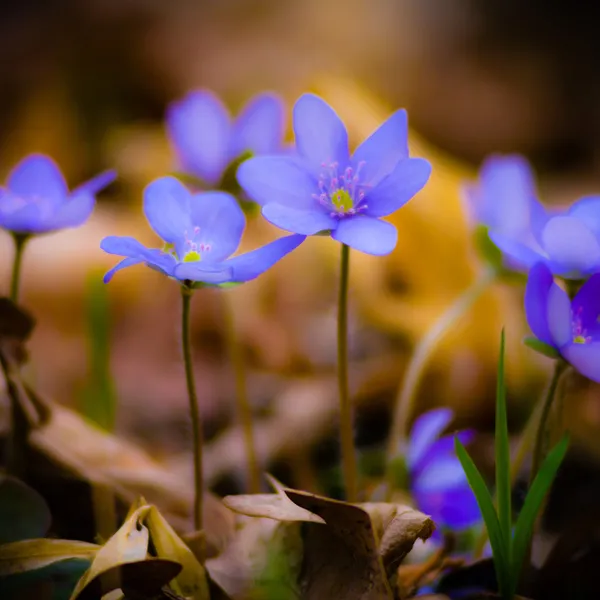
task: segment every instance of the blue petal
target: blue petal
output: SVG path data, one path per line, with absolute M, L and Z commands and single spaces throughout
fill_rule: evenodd
M 566 272 L 571 273 L 575 276 L 579 273 L 586 272 L 600 264 L 600 244 L 592 231 L 580 219 L 570 216 L 560 216 L 549 219 L 542 232 L 542 244 L 550 259 L 563 267 Z
M 589 379 L 596 382 L 600 383 L 600 342 L 594 342 L 586 344 L 578 344 L 574 343 L 568 345 L 562 349 L 562 353 L 565 359 L 580 373 Z
M 298 247 L 307 237 L 303 235 L 292 235 L 275 240 L 260 248 L 225 261 L 224 264 L 230 267 L 233 272 L 231 282 L 245 282 L 254 279 L 270 268 L 286 255 Z
M 405 110 L 399 110 L 391 116 L 368 138 L 357 148 L 352 158 L 353 163 L 357 166 L 364 162 L 360 170 L 361 182 L 374 186 L 393 171 L 398 163 L 409 156 L 407 124 L 407 114 Z
M 355 215 L 357 216 L 348 217 L 341 219 L 337 227 L 332 233 L 332 237 L 338 241 L 347 245 L 355 249 L 365 253 L 379 256 L 389 254 L 395 248 L 397 241 L 397 230 L 392 224 L 367 215 Z
M 106 272 L 103 278 L 103 282 L 106 284 L 111 281 L 115 273 L 125 268 L 144 262 L 142 258 L 125 258 L 114 267 Z
M 264 93 L 254 97 L 244 108 L 235 121 L 233 128 L 231 153 L 230 158 L 236 158 L 248 150 L 257 155 L 273 153 L 281 149 L 285 126 L 285 106 L 280 97 L 274 94 Z
M 22 160 L 10 173 L 7 182 L 7 186 L 10 191 L 25 198 L 30 197 L 44 197 L 50 199 L 54 205 L 60 204 L 66 197 L 68 193 L 68 188 L 61 172 L 57 165 L 47 155 L 33 154 Z
M 447 408 L 442 408 L 433 410 L 427 412 L 418 417 L 413 425 L 410 436 L 410 440 L 406 458 L 407 464 L 411 470 L 416 467 L 431 446 L 441 434 L 451 421 L 453 417 L 452 411 Z
M 600 324 L 598 320 L 600 313 L 600 272 L 591 277 L 584 283 L 575 296 L 572 302 L 572 311 L 575 319 L 579 319 L 582 327 L 585 331 L 584 335 L 593 337 L 600 336 Z
M 419 491 L 414 494 L 419 510 L 431 516 L 435 523 L 439 526 L 456 530 L 465 529 L 481 521 L 481 514 L 475 497 L 469 486 L 466 484 L 435 493 Z
M 593 196 L 580 199 L 571 206 L 567 214 L 580 220 L 592 231 L 598 239 L 600 236 L 600 196 Z
M 466 483 L 466 477 L 461 464 L 455 456 L 447 455 L 439 457 L 425 465 L 415 481 L 414 488 L 422 492 L 436 492 L 455 487 Z
M 249 198 L 261 205 L 275 203 L 282 204 L 299 209 L 314 209 L 317 202 L 312 195 L 318 192 L 318 185 L 316 179 L 311 175 L 297 158 L 291 157 L 255 157 L 244 161 L 237 170 L 237 178 L 240 185 Z
M 27 202 L 23 207 L 16 210 L 4 211 L 0 208 L 0 226 L 10 231 L 17 233 L 44 233 L 43 221 L 39 203 Z
M 535 201 L 535 185 L 533 173 L 529 164 L 523 157 L 517 155 L 501 156 L 493 156 L 485 161 L 480 171 L 478 194 L 478 210 L 480 222 L 490 228 L 509 236 L 519 236 L 528 229 L 530 220 L 530 208 L 531 200 Z
M 234 197 L 224 192 L 207 192 L 192 196 L 191 204 L 191 215 L 192 225 L 199 228 L 198 234 L 194 236 L 194 241 L 199 244 L 208 245 L 211 249 L 207 251 L 200 251 L 202 258 L 214 262 L 220 262 L 235 252 L 239 245 L 245 225 L 245 217 L 243 211 Z
M 554 345 L 548 323 L 548 314 L 547 309 L 550 290 L 554 283 L 552 274 L 547 266 L 542 263 L 538 263 L 533 267 L 529 273 L 524 299 L 526 315 L 529 326 L 536 337 L 547 344 Z
M 53 216 L 45 221 L 44 224 L 49 230 L 55 230 L 70 227 L 76 227 L 81 225 L 86 222 L 94 210 L 95 202 L 95 198 L 93 194 L 83 191 L 84 192 L 75 193 L 61 206 Z
M 152 182 L 144 189 L 144 211 L 147 219 L 153 230 L 166 242 L 175 244 L 178 255 L 181 257 L 184 252 L 184 246 L 186 232 L 191 233 L 192 228 L 191 211 L 191 193 L 180 181 L 173 177 L 163 177 Z
M 366 192 L 365 201 L 367 207 L 365 214 L 375 217 L 386 216 L 393 213 L 406 203 L 418 192 L 422 189 L 427 182 L 431 173 L 431 165 L 425 159 L 413 158 L 401 161 L 389 176 L 384 179 L 373 189 Z
M 572 333 L 571 302 L 566 292 L 553 282 L 548 293 L 547 316 L 548 326 L 552 340 L 552 345 L 559 348 L 571 341 Z
M 504 256 L 507 267 L 514 269 L 525 270 L 530 268 L 535 264 L 541 261 L 547 262 L 547 257 L 543 255 L 528 245 L 495 231 L 489 230 L 489 236 L 493 243 L 500 249 Z
M 287 231 L 304 235 L 313 235 L 321 231 L 334 229 L 338 225 L 338 221 L 328 215 L 325 211 L 318 208 L 311 210 L 302 210 L 296 209 L 280 204 L 273 203 L 263 206 L 262 210 L 262 214 L 267 221 L 280 228 Z
M 77 187 L 73 192 L 74 193 L 87 192 L 92 195 L 95 195 L 116 180 L 117 174 L 116 170 L 107 170 Z
M 108 236 L 101 241 L 100 248 L 108 253 L 138 260 L 154 267 L 168 276 L 172 276 L 174 268 L 177 263 L 174 257 L 157 249 L 148 249 L 135 239 L 131 237 L 112 236 Z
M 231 282 L 233 273 L 231 268 L 224 263 L 209 264 L 198 261 L 199 262 L 178 263 L 174 270 L 174 276 L 181 281 L 190 280 L 196 282 L 200 282 L 212 285 L 217 285 Z
M 420 477 L 422 471 L 426 469 L 428 465 L 443 458 L 451 457 L 456 460 L 455 449 L 455 441 L 457 437 L 463 445 L 468 445 L 475 438 L 475 432 L 472 430 L 462 430 L 450 435 L 446 435 L 434 441 L 426 450 L 419 460 L 413 465 L 412 476 L 416 478 Z
M 296 102 L 293 112 L 293 125 L 295 136 L 296 147 L 299 153 L 309 161 L 313 169 L 320 172 L 323 164 L 329 165 L 337 162 L 342 170 L 349 162 L 348 138 L 346 128 L 338 116 L 330 106 L 320 98 L 312 94 L 305 94 Z
M 210 92 L 203 90 L 190 93 L 181 100 L 172 104 L 167 111 L 167 129 L 182 167 L 186 170 L 197 175 L 206 182 L 214 185 L 218 183 L 230 159 L 231 122 L 227 110 L 217 97 Z

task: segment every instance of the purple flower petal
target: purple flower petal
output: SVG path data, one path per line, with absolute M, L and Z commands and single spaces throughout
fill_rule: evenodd
M 53 160 L 43 154 L 32 154 L 16 165 L 9 175 L 6 187 L 15 194 L 25 198 L 32 197 L 46 197 L 55 205 L 60 204 L 66 197 L 68 193 L 68 187 L 60 170 Z
M 357 166 L 364 162 L 360 172 L 361 182 L 374 186 L 393 171 L 398 163 L 409 156 L 407 124 L 407 114 L 405 110 L 399 110 L 391 116 L 368 138 L 357 148 L 352 158 L 353 164 Z
M 397 241 L 397 230 L 392 224 L 366 215 L 356 215 L 341 219 L 337 227 L 332 233 L 332 237 L 338 241 L 347 245 L 355 249 L 365 253 L 379 256 L 389 254 L 395 248 Z
M 176 264 L 175 258 L 171 255 L 164 253 L 160 250 L 147 248 L 134 238 L 125 236 L 108 236 L 102 240 L 100 245 L 101 249 L 108 253 L 138 260 L 156 268 L 168 276 L 172 276 L 173 270 Z
M 167 129 L 182 167 L 186 170 L 197 175 L 209 184 L 217 184 L 230 159 L 231 121 L 227 109 L 213 93 L 203 90 L 190 93 L 181 100 L 172 104 L 167 111 Z
M 8 211 L 3 211 L 0 205 L 0 226 L 16 233 L 43 233 L 45 230 L 43 226 L 43 216 L 40 207 L 40 202 L 36 203 L 28 202 L 19 208 Z
M 231 268 L 232 271 L 231 282 L 245 282 L 254 279 L 270 268 L 282 258 L 300 245 L 307 237 L 303 235 L 292 235 L 277 239 L 262 247 L 236 257 L 227 260 L 223 264 Z
M 570 216 L 560 216 L 549 219 L 542 232 L 542 243 L 551 260 L 561 264 L 568 272 L 579 273 L 600 265 L 600 244 L 591 230 L 580 219 Z
M 458 531 L 471 527 L 481 521 L 482 517 L 475 496 L 467 483 L 456 487 L 436 492 L 418 492 L 414 494 L 418 509 L 431 516 L 434 521 L 438 526 Z
M 220 262 L 235 252 L 239 245 L 245 225 L 245 217 L 243 212 L 235 198 L 229 194 L 222 192 L 207 192 L 192 196 L 191 202 L 191 216 L 192 226 L 199 228 L 199 232 L 194 237 L 194 242 L 198 245 L 202 245 L 211 249 L 198 252 L 205 259 L 211 262 Z
M 584 283 L 575 296 L 572 302 L 572 311 L 575 319 L 579 319 L 581 327 L 586 332 L 582 335 L 594 337 L 600 334 L 600 323 L 597 321 L 600 314 L 600 273 L 594 275 Z
M 426 412 L 417 418 L 411 430 L 409 445 L 407 452 L 406 459 L 409 470 L 413 470 L 423 458 L 431 445 L 434 443 L 451 421 L 453 417 L 452 410 L 445 408 L 441 408 Z
M 455 453 L 455 440 L 457 437 L 463 445 L 468 445 L 475 438 L 475 432 L 472 430 L 463 430 L 451 435 L 445 435 L 434 441 L 430 444 L 422 455 L 419 461 L 415 463 L 412 469 L 412 475 L 415 479 L 419 477 L 421 473 L 427 465 L 438 460 L 442 457 L 451 457 L 455 460 L 457 460 Z
M 45 220 L 44 225 L 48 231 L 71 227 L 76 227 L 81 225 L 87 221 L 93 212 L 95 204 L 95 198 L 93 194 L 85 191 L 72 194 L 58 209 L 52 216 Z
M 293 112 L 293 124 L 297 151 L 309 161 L 317 173 L 321 170 L 323 164 L 338 163 L 342 171 L 349 162 L 348 138 L 346 129 L 339 117 L 329 105 L 320 98 L 312 94 L 305 94 L 296 102 Z
M 217 285 L 231 282 L 232 273 L 232 269 L 224 264 L 226 263 L 207 264 L 202 261 L 177 264 L 174 269 L 174 276 L 181 281 L 190 280 L 196 282 L 200 282 L 212 285 Z
M 582 344 L 574 343 L 568 345 L 562 349 L 562 353 L 565 359 L 580 373 L 589 379 L 596 382 L 600 383 L 600 342 L 591 342 L 593 343 Z
M 373 189 L 368 191 L 365 198 L 367 206 L 364 214 L 375 217 L 386 216 L 393 213 L 406 203 L 418 192 L 422 189 L 427 182 L 431 173 L 431 164 L 425 160 L 418 158 L 409 158 L 398 163 L 392 173 L 384 179 Z
M 455 456 L 447 455 L 445 456 L 440 456 L 435 459 L 430 461 L 421 471 L 418 477 L 413 484 L 413 489 L 423 492 L 436 492 L 462 485 L 467 482 L 465 474 L 461 464 Z
M 302 166 L 299 160 L 293 157 L 276 157 L 262 156 L 249 159 L 243 162 L 238 169 L 237 174 L 238 182 L 249 198 L 261 205 L 277 203 L 298 209 L 313 209 L 317 208 L 317 202 L 312 196 L 319 191 L 317 182 Z
M 299 210 L 280 204 L 273 203 L 263 206 L 262 210 L 262 214 L 267 221 L 280 228 L 287 231 L 304 235 L 313 235 L 322 231 L 335 229 L 338 225 L 338 221 L 330 216 L 323 210 L 316 208 L 312 210 Z
M 536 337 L 540 340 L 550 345 L 555 345 L 551 335 L 548 323 L 548 301 L 550 290 L 554 283 L 552 274 L 546 265 L 542 263 L 538 263 L 530 270 L 525 293 L 525 307 L 526 315 L 529 326 Z
M 504 256 L 505 261 L 510 268 L 521 269 L 529 269 L 535 264 L 541 261 L 546 262 L 547 258 L 531 247 L 521 242 L 504 235 L 496 231 L 489 231 L 489 236 L 493 243 L 500 249 Z
M 254 97 L 244 108 L 234 123 L 232 137 L 232 146 L 230 150 L 230 159 L 234 159 L 249 150 L 256 154 L 267 154 L 277 152 L 282 144 L 285 126 L 285 107 L 283 101 L 276 94 L 264 93 Z
M 121 261 L 114 267 L 108 271 L 106 273 L 103 278 L 103 282 L 106 284 L 111 281 L 115 273 L 125 268 L 139 264 L 145 261 L 141 258 L 125 258 Z
M 77 187 L 73 192 L 73 194 L 84 192 L 95 195 L 116 180 L 117 174 L 116 170 L 107 170 Z
M 570 300 L 566 292 L 553 282 L 548 292 L 547 315 L 548 328 L 552 339 L 552 345 L 560 349 L 564 345 L 570 341 L 572 336 L 572 329 L 571 306 Z
M 567 214 L 578 219 L 584 223 L 590 231 L 592 231 L 597 238 L 600 237 L 600 196 L 589 196 L 581 199 L 574 203 L 569 209 Z
M 173 177 L 163 177 L 152 182 L 144 189 L 144 212 L 151 227 L 165 242 L 175 244 L 179 257 L 185 253 L 184 243 L 186 231 L 191 233 L 192 227 L 190 212 L 191 193 L 180 181 Z

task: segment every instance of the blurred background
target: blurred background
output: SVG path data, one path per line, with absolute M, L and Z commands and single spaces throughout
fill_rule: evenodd
M 384 446 L 392 406 L 410 351 L 436 317 L 467 287 L 481 267 L 472 246 L 460 194 L 463 181 L 474 177 L 480 160 L 492 152 L 524 152 L 535 164 L 544 201 L 557 205 L 600 190 L 600 76 L 595 68 L 600 58 L 596 5 L 568 7 L 538 0 L 220 0 L 4 0 L 0 13 L 0 172 L 4 177 L 17 161 L 32 151 L 49 153 L 61 165 L 72 187 L 106 168 L 117 168 L 119 180 L 99 196 L 97 211 L 85 226 L 34 240 L 25 255 L 23 303 L 37 318 L 27 375 L 40 392 L 70 407 L 90 405 L 90 375 L 99 338 L 110 344 L 110 392 L 117 400 L 116 431 L 177 472 L 189 474 L 191 439 L 179 344 L 178 287 L 143 266 L 120 273 L 107 288 L 99 280 L 115 259 L 100 252 L 99 241 L 108 234 L 132 235 L 152 245 L 156 241 L 141 213 L 142 189 L 154 178 L 175 171 L 175 159 L 164 132 L 163 115 L 168 104 L 194 88 L 211 88 L 235 111 L 254 94 L 267 88 L 284 96 L 290 108 L 302 91 L 313 90 L 330 102 L 348 124 L 353 145 L 365 137 L 396 108 L 407 107 L 411 126 L 411 152 L 432 161 L 435 173 L 424 191 L 393 218 L 400 232 L 398 249 L 385 259 L 352 254 L 351 331 L 352 384 L 357 404 L 357 438 L 366 458 Z M 255 409 L 262 463 L 293 485 L 322 490 L 314 468 L 337 465 L 335 366 L 335 300 L 337 284 L 337 247 L 330 239 L 314 237 L 260 280 L 229 291 L 247 360 L 250 395 Z M 491 431 L 498 341 L 502 325 L 507 329 L 512 427 L 517 431 L 541 391 L 550 364 L 521 346 L 527 330 L 522 310 L 522 287 L 498 284 L 488 293 L 440 344 L 419 394 L 418 412 L 443 403 L 456 409 L 457 423 Z M 223 494 L 241 489 L 242 447 L 233 409 L 233 380 L 223 338 L 223 294 L 201 290 L 193 299 L 195 364 L 208 444 L 206 465 L 210 486 Z M 596 388 L 576 382 L 565 416 L 580 445 L 597 454 L 600 413 Z M 250 222 L 242 244 L 249 249 L 280 234 L 258 218 Z M 9 236 L 0 232 L 0 285 L 7 291 L 13 250 Z

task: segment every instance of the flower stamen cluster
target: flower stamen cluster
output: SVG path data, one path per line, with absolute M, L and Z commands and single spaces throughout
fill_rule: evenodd
M 329 211 L 330 217 L 341 218 L 357 214 L 367 209 L 367 205 L 363 203 L 366 185 L 361 185 L 359 174 L 361 169 L 365 165 L 365 161 L 361 161 L 355 170 L 349 165 L 340 177 L 338 172 L 339 166 L 337 162 L 320 164 L 324 170 L 320 173 L 318 181 L 319 193 L 311 196 Z

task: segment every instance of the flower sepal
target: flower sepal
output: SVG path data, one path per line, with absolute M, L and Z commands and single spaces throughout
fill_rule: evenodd
M 560 354 L 557 349 L 550 345 L 532 336 L 526 336 L 523 341 L 524 344 L 535 351 L 547 357 L 552 359 L 556 359 L 560 358 Z

